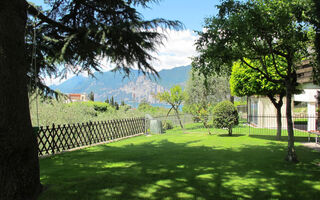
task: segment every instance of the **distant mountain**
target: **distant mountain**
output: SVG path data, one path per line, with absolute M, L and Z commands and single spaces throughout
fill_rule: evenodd
M 124 100 L 126 102 L 130 102 L 134 101 L 139 102 L 144 99 L 151 103 L 155 102 L 152 95 L 169 89 L 174 85 L 180 85 L 184 87 L 188 78 L 189 72 L 191 69 L 191 65 L 187 66 L 183 66 L 174 68 L 167 70 L 163 70 L 159 71 L 160 78 L 155 80 L 147 78 L 136 70 L 132 70 L 132 72 L 129 78 L 124 78 L 124 75 L 118 72 L 114 72 L 108 71 L 109 72 L 98 73 L 98 72 L 94 74 L 95 78 L 90 77 L 78 76 L 73 77 L 58 85 L 49 86 L 53 89 L 58 90 L 64 93 L 85 93 L 87 94 L 93 91 L 95 95 L 95 100 L 100 101 L 104 101 L 114 95 L 115 100 L 118 101 Z

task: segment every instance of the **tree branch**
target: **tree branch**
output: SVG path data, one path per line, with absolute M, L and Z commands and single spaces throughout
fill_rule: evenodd
M 280 72 L 277 66 L 274 55 L 274 49 L 272 48 L 271 41 L 268 41 L 268 45 L 271 52 L 272 59 L 273 65 L 277 73 L 281 78 L 285 79 L 287 77 L 282 74 Z
M 265 76 L 268 81 L 276 83 L 282 83 L 282 81 L 278 80 L 271 79 L 268 75 L 269 74 L 264 73 L 263 71 L 258 68 L 254 67 L 248 63 L 242 58 L 240 60 L 245 64 L 252 69 L 253 69 L 259 72 L 264 76 Z
M 62 24 L 56 21 L 51 19 L 45 15 L 40 11 L 32 5 L 30 4 L 26 1 L 27 6 L 27 10 L 29 14 L 33 15 L 33 16 L 38 18 L 42 21 L 47 23 L 51 25 L 59 28 L 65 31 L 73 33 L 74 32 L 76 32 L 76 30 Z

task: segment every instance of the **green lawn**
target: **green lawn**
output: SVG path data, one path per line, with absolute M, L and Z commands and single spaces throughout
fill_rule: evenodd
M 46 186 L 46 190 L 39 199 L 57 199 L 61 200 L 82 199 L 169 199 L 302 199 L 320 199 L 320 153 L 306 148 L 296 143 L 297 154 L 301 162 L 297 164 L 291 164 L 284 161 L 286 150 L 286 142 L 275 141 L 273 136 L 250 136 L 238 133 L 231 137 L 224 134 L 217 134 L 209 135 L 199 125 L 189 125 L 184 133 L 178 128 L 161 135 L 142 136 L 62 154 L 40 160 L 41 174 L 41 181 Z

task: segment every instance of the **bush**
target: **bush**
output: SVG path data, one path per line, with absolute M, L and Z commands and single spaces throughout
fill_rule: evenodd
M 229 101 L 225 101 L 218 103 L 213 109 L 213 126 L 217 128 L 227 128 L 230 136 L 232 135 L 232 127 L 238 125 L 239 121 L 239 118 L 237 110 L 233 104 Z
M 122 111 L 126 112 L 130 110 L 131 108 L 131 106 L 129 105 L 124 104 L 126 105 L 121 105 L 120 107 L 120 111 Z
M 174 126 L 173 125 L 172 121 L 168 120 L 164 120 L 163 122 L 162 120 L 162 128 L 165 132 L 165 130 L 173 129 Z
M 89 101 L 87 102 L 81 102 L 82 104 L 86 104 L 90 106 L 93 106 L 94 110 L 98 112 L 107 112 L 108 110 L 108 108 L 112 107 L 107 103 L 101 102 L 97 102 Z

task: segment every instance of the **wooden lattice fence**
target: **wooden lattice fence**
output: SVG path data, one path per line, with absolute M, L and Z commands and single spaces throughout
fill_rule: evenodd
M 55 154 L 64 151 L 72 149 L 95 144 L 119 139 L 136 135 L 140 134 L 145 132 L 145 118 L 132 118 L 130 119 L 122 119 L 106 121 L 96 122 L 91 122 L 78 124 L 58 125 L 53 124 L 51 127 L 47 126 L 46 127 L 40 126 L 37 137 L 38 139 L 38 155 L 41 156 Z

